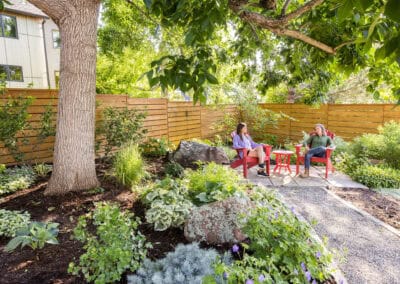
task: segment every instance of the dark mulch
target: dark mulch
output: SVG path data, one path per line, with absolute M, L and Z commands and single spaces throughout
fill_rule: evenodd
M 5 253 L 3 249 L 9 239 L 0 238 L 0 283 L 85 283 L 83 278 L 71 276 L 67 272 L 68 264 L 83 253 L 82 244 L 72 239 L 72 230 L 76 225 L 78 217 L 88 212 L 94 208 L 94 202 L 101 201 L 111 201 L 118 202 L 122 208 L 133 211 L 143 222 L 139 228 L 149 241 L 153 243 L 153 249 L 149 250 L 148 256 L 153 259 L 160 258 L 170 251 L 179 243 L 185 243 L 183 231 L 179 229 L 172 229 L 162 232 L 155 232 L 149 224 L 144 223 L 144 206 L 137 200 L 137 196 L 128 189 L 120 185 L 112 179 L 102 177 L 108 166 L 103 164 L 98 164 L 98 170 L 101 187 L 105 189 L 104 193 L 71 193 L 61 197 L 49 197 L 44 195 L 44 190 L 47 183 L 43 180 L 30 188 L 0 199 L 0 208 L 12 210 L 25 210 L 29 212 L 33 220 L 40 221 L 48 221 L 60 223 L 60 231 L 58 238 L 60 245 L 47 245 L 42 249 L 35 252 L 29 248 L 19 249 L 12 253 Z M 149 161 L 151 165 L 149 169 L 150 173 L 161 173 L 163 160 L 158 159 Z
M 393 197 L 384 195 L 380 193 L 371 190 L 357 189 L 334 189 L 335 194 L 348 201 L 352 203 L 357 207 L 362 209 L 384 222 L 400 230 L 400 200 Z

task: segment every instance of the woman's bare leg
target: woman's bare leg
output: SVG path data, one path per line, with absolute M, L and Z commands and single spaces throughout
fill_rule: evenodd
M 253 157 L 257 157 L 259 161 L 259 164 L 264 164 L 265 162 L 265 153 L 262 146 L 259 146 L 254 149 L 250 150 L 248 156 Z

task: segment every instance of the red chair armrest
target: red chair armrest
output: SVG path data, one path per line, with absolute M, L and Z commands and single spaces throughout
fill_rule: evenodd
M 271 154 L 272 149 L 272 145 L 268 145 L 264 144 L 263 147 L 267 156 L 269 157 Z
M 303 147 L 303 144 L 297 144 L 296 146 L 295 144 L 296 151 L 296 155 L 299 155 L 302 147 Z
M 326 158 L 329 159 L 331 155 L 335 148 L 336 147 L 327 147 L 326 150 Z

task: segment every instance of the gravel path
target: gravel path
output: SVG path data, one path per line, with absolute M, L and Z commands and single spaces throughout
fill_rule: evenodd
M 334 249 L 340 252 L 344 252 L 345 261 L 337 264 L 347 279 L 348 283 L 362 284 L 360 283 L 400 284 L 400 237 L 388 230 L 369 216 L 365 216 L 340 201 L 330 194 L 324 189 L 320 187 L 282 187 L 278 190 L 288 204 L 292 206 L 309 221 L 316 220 L 317 224 L 315 230 L 320 237 L 327 236 L 329 240 L 328 245 L 331 250 Z

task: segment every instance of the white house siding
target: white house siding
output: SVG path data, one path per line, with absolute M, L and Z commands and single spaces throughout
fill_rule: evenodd
M 53 38 L 52 31 L 54 30 L 58 31 L 59 29 L 57 25 L 51 20 L 50 19 L 46 19 L 45 26 L 45 32 L 46 46 L 48 62 L 49 74 L 49 76 L 51 88 L 56 88 L 55 76 L 55 72 L 60 70 L 60 48 L 54 48 L 53 45 Z
M 46 73 L 45 56 L 42 32 L 42 18 L 31 17 L 3 12 L 0 14 L 15 16 L 17 20 L 18 39 L 12 38 L 0 37 L 0 64 L 22 66 L 23 78 L 23 82 L 7 81 L 7 86 L 13 88 L 25 88 L 33 84 L 33 88 L 48 88 Z

